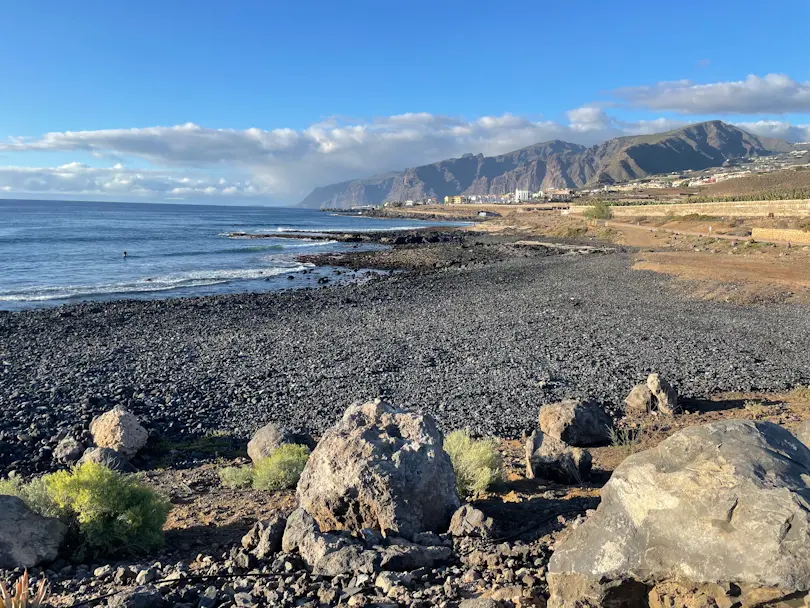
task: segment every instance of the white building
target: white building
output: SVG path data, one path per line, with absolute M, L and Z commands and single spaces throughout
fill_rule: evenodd
M 516 189 L 514 195 L 514 201 L 517 203 L 531 200 L 530 191 L 528 190 L 524 190 Z

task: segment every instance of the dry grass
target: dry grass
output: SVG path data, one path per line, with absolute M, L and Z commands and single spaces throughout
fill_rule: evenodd
M 810 402 L 810 386 L 797 386 L 791 390 L 788 394 L 789 398 L 795 401 Z

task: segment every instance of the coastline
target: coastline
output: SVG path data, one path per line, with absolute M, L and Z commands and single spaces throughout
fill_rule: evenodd
M 801 306 L 746 307 L 689 299 L 672 288 L 672 280 L 662 274 L 632 271 L 633 258 L 625 249 L 596 247 L 594 251 L 521 242 L 525 237 L 453 230 L 379 236 L 401 241 L 383 251 L 345 254 L 340 264 L 398 270 L 363 282 L 278 291 L 155 300 L 119 300 L 0 314 L 0 359 L 1 471 L 48 471 L 55 442 L 70 429 L 84 428 L 92 417 L 119 403 L 138 415 L 155 434 L 172 441 L 220 431 L 247 438 L 259 425 L 272 420 L 298 432 L 321 433 L 351 402 L 381 395 L 403 406 L 433 414 L 444 430 L 468 427 L 476 434 L 515 438 L 534 425 L 538 405 L 567 397 L 593 397 L 617 413 L 629 389 L 654 369 L 672 379 L 686 398 L 698 399 L 722 391 L 781 390 L 810 381 L 810 364 L 803 355 L 810 347 L 810 320 Z M 791 343 L 789 351 L 775 345 Z

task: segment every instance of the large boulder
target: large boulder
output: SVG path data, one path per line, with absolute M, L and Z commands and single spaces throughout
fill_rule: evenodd
M 655 448 L 632 455 L 619 465 L 601 492 L 602 500 L 596 512 L 558 543 L 549 564 L 550 607 L 599 606 L 636 606 L 641 598 L 662 598 L 662 581 L 690 582 L 696 588 L 710 584 L 739 589 L 741 606 L 766 593 L 778 597 L 810 591 L 810 450 L 782 427 L 770 423 L 739 420 L 729 420 L 681 430 Z
M 247 449 L 248 455 L 254 464 L 270 456 L 276 449 L 282 445 L 293 442 L 292 437 L 286 430 L 273 423 L 269 423 L 256 431 L 248 444 Z
M 642 413 L 659 412 L 668 416 L 672 416 L 680 412 L 679 399 L 676 390 L 664 379 L 657 372 L 649 375 L 645 383 L 635 386 L 625 400 L 628 412 Z
M 443 448 L 443 438 L 431 417 L 396 408 L 378 399 L 367 403 L 351 405 L 340 421 L 325 433 L 310 457 L 298 483 L 297 494 L 300 506 L 310 514 L 323 530 L 341 530 L 358 531 L 368 528 L 407 538 L 424 531 L 445 532 L 453 512 L 459 507 L 455 476 L 450 459 Z
M 136 416 L 121 406 L 116 407 L 95 418 L 90 424 L 90 431 L 96 446 L 115 450 L 128 458 L 132 457 L 147 444 L 148 432 L 141 424 Z
M 539 417 L 539 424 L 541 432 L 561 440 L 570 446 L 585 446 L 609 442 L 613 422 L 606 412 L 595 402 L 587 400 L 566 399 L 558 403 L 544 405 L 540 408 Z
M 578 484 L 589 479 L 592 466 L 592 458 L 590 452 L 586 449 L 569 446 L 561 440 L 535 430 L 527 440 L 525 445 L 526 473 L 528 479 L 540 478 L 554 481 L 565 484 Z
M 59 549 L 67 531 L 67 526 L 57 519 L 40 516 L 29 509 L 22 500 L 14 496 L 0 495 L 0 569 L 9 570 L 20 568 L 30 568 L 56 559 Z

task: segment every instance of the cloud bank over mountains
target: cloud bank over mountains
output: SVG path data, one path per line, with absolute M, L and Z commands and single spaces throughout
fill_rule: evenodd
M 745 80 L 700 84 L 696 84 L 687 80 L 672 82 L 661 82 L 655 85 L 618 89 L 615 93 L 618 97 L 638 106 L 653 110 L 664 110 L 687 114 L 777 114 L 810 112 L 810 81 L 798 82 L 783 74 L 769 74 L 763 77 L 749 75 Z
M 685 81 L 615 90 L 614 97 L 630 106 L 676 113 L 672 116 L 627 122 L 609 114 L 599 103 L 568 110 L 565 121 L 536 119 L 508 114 L 470 119 L 426 113 L 412 113 L 356 121 L 326 120 L 302 129 L 213 129 L 190 123 L 175 126 L 48 133 L 40 137 L 16 137 L 0 143 L 0 156 L 14 159 L 29 152 L 91 155 L 99 164 L 107 160 L 111 166 L 104 168 L 78 163 L 49 167 L 0 166 L 0 190 L 6 194 L 19 192 L 47 195 L 103 196 L 111 198 L 260 197 L 267 201 L 293 201 L 307 193 L 312 187 L 441 160 L 470 152 L 495 155 L 554 138 L 589 145 L 617 136 L 661 132 L 693 122 L 687 116 L 767 115 L 758 121 L 730 121 L 753 133 L 795 141 L 810 141 L 810 124 L 792 124 L 772 117 L 788 113 L 810 113 L 810 84 L 795 81 L 784 75 L 770 74 L 764 77 L 750 76 L 744 81 L 700 85 Z

